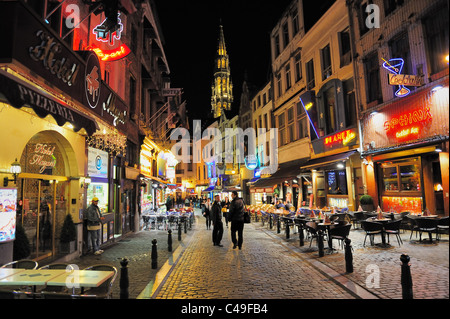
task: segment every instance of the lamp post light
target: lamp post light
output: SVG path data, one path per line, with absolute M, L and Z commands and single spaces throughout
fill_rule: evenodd
M 13 179 L 10 179 L 7 177 L 4 178 L 4 187 L 7 187 L 9 182 L 12 181 L 13 181 L 15 185 L 17 181 L 17 177 L 21 172 L 21 166 L 17 159 L 17 157 L 14 162 L 11 165 L 10 170 L 9 174 L 10 172 L 13 176 Z

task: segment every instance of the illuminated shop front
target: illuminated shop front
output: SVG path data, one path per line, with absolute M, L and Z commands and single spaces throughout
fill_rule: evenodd
M 368 192 L 375 200 L 375 204 L 380 206 L 384 212 L 393 209 L 398 212 L 405 211 L 420 213 L 427 209 L 442 215 L 448 215 L 448 92 L 448 75 L 442 79 L 417 89 L 407 96 L 402 98 L 396 97 L 394 102 L 387 104 L 376 112 L 364 116 L 364 136 L 365 150 L 363 154 L 367 179 Z

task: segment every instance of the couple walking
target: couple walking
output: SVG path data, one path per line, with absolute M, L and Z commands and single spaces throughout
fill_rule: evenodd
M 231 222 L 231 236 L 233 244 L 233 250 L 237 247 L 242 248 L 243 239 L 244 217 L 244 204 L 242 198 L 238 198 L 238 195 L 236 191 L 232 191 L 232 200 L 229 207 L 229 213 L 228 218 Z M 213 231 L 212 233 L 213 245 L 221 247 L 224 246 L 220 244 L 223 236 L 223 230 L 222 211 L 220 201 L 220 196 L 216 194 L 214 202 L 211 209 L 211 220 L 213 224 Z

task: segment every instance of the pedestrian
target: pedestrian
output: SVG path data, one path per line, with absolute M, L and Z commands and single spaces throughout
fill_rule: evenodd
M 226 227 L 228 227 L 229 215 L 228 211 L 229 211 L 230 202 L 228 196 L 225 196 L 224 202 L 223 200 L 221 204 L 222 206 L 222 210 L 224 218 L 225 216 Z
M 186 209 L 188 207 L 190 207 L 190 200 L 188 196 L 186 196 L 185 201 L 185 205 Z
M 97 197 L 93 197 L 91 205 L 87 209 L 86 214 L 88 235 L 90 236 L 93 251 L 95 255 L 99 255 L 99 254 L 103 253 L 103 250 L 99 249 L 100 241 L 100 236 L 101 222 L 104 218 L 102 215 L 98 206 L 99 199 Z
M 212 199 L 208 198 L 205 205 L 205 212 L 204 210 L 203 215 L 206 219 L 206 226 L 207 230 L 210 229 L 211 221 L 210 216 L 211 208 L 212 210 L 211 200 Z
M 223 225 L 221 208 L 220 197 L 219 195 L 215 195 L 215 200 L 212 206 L 211 213 L 211 219 L 213 226 L 213 230 L 212 235 L 213 245 L 216 246 L 223 247 L 223 245 L 221 245 L 221 241 L 223 236 Z
M 231 222 L 231 236 L 233 244 L 233 250 L 237 247 L 242 250 L 243 239 L 244 217 L 244 203 L 242 198 L 238 198 L 237 191 L 233 191 L 231 197 L 232 195 L 232 200 L 230 204 L 229 213 L 229 219 Z M 236 236 L 237 233 L 237 238 Z

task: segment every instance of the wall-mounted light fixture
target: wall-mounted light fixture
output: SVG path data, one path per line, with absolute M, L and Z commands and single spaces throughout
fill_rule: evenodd
M 4 187 L 7 187 L 9 182 L 12 181 L 13 181 L 15 185 L 17 181 L 17 177 L 21 172 L 21 168 L 20 164 L 16 158 L 14 162 L 12 163 L 10 168 L 9 173 L 13 175 L 13 179 L 10 179 L 7 177 L 4 178 Z

